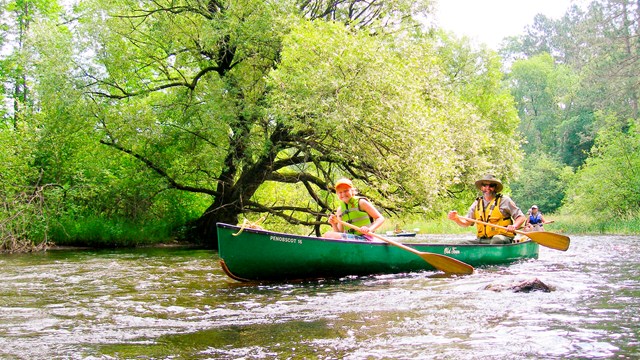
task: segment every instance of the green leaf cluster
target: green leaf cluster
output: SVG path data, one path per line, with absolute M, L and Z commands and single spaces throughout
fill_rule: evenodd
M 601 113 L 598 117 L 603 124 L 597 136 L 596 141 L 584 166 L 579 169 L 570 185 L 566 201 L 567 205 L 562 210 L 568 213 L 591 214 L 602 219 L 636 217 L 640 214 L 640 123 L 636 118 L 622 123 L 616 115 Z

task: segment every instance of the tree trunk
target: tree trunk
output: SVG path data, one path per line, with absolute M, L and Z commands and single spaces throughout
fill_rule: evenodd
M 220 206 L 220 203 L 225 201 L 216 200 L 205 212 L 200 218 L 194 221 L 188 234 L 189 240 L 193 241 L 209 249 L 218 249 L 218 240 L 217 236 L 216 223 L 219 222 L 230 224 L 238 224 L 238 216 L 241 212 L 241 209 L 234 206 Z

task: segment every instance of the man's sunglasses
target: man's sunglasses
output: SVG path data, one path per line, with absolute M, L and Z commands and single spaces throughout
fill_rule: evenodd
M 482 185 L 483 187 L 487 186 L 491 188 L 495 188 L 496 186 L 496 184 L 492 183 L 483 183 Z

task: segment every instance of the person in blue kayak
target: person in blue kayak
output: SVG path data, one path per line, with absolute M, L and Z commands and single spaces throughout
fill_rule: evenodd
M 488 225 L 477 223 L 477 237 L 473 240 L 466 241 L 463 243 L 478 244 L 507 244 L 513 242 L 515 235 L 515 230 L 519 228 L 526 220 L 526 216 L 510 197 L 501 194 L 503 187 L 502 183 L 493 175 L 487 174 L 481 179 L 475 182 L 476 188 L 482 192 L 482 196 L 478 197 L 470 207 L 466 216 L 468 218 L 482 221 L 488 223 L 495 224 L 506 228 L 506 230 Z M 452 211 L 448 213 L 448 218 L 463 227 L 467 227 L 473 224 L 473 222 L 459 217 L 457 211 Z
M 334 185 L 337 197 L 340 201 L 336 213 L 329 216 L 328 222 L 332 226 L 332 230 L 325 233 L 322 237 L 337 239 L 346 239 L 371 240 L 369 233 L 372 233 L 382 225 L 385 219 L 381 214 L 371 203 L 368 199 L 364 197 L 356 196 L 357 192 L 351 180 L 344 178 L 340 178 Z M 339 220 L 352 224 L 360 228 L 361 232 L 348 228 L 342 225 Z
M 527 216 L 524 227 L 524 231 L 544 231 L 543 227 L 546 222 L 543 215 L 539 210 L 537 205 L 533 205 L 530 209 Z

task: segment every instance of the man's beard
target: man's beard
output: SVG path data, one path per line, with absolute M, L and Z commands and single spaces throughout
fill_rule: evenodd
M 494 197 L 496 196 L 496 194 L 495 190 L 491 191 L 488 191 L 484 192 L 484 195 L 490 195 Z

